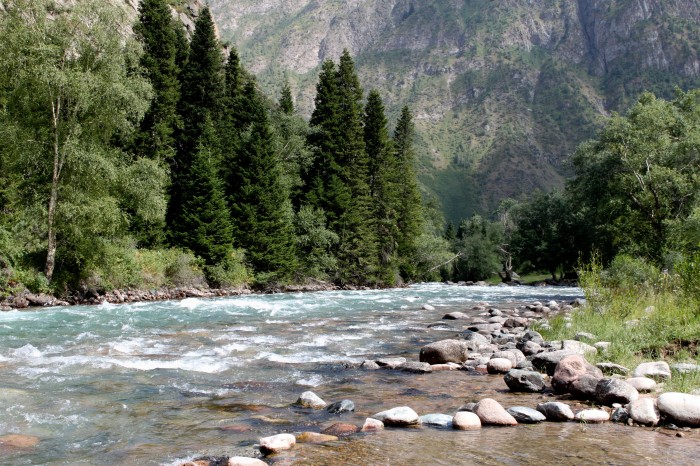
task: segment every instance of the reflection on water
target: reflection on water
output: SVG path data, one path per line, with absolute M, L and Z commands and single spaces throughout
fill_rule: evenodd
M 19 434 L 39 437 L 39 445 L 31 449 L 0 447 L 2 464 L 163 464 L 200 454 L 252 454 L 258 437 L 283 432 L 318 431 L 339 420 L 361 425 L 366 417 L 392 406 L 409 405 L 422 414 L 433 412 L 453 413 L 461 404 L 490 396 L 508 405 L 537 403 L 536 398 L 508 393 L 501 378 L 455 372 L 415 375 L 388 371 L 364 372 L 333 363 L 399 354 L 416 360 L 420 345 L 451 335 L 447 331 L 427 328 L 427 324 L 439 320 L 444 313 L 458 310 L 466 312 L 479 300 L 506 306 L 509 302 L 556 299 L 568 301 L 580 295 L 577 289 L 455 287 L 431 284 L 398 290 L 275 295 L 56 309 L 0 313 L 0 435 Z M 374 435 L 352 437 L 327 445 L 300 445 L 291 453 L 273 460 L 304 464 L 571 464 L 606 462 L 610 464 L 657 463 L 672 455 L 676 464 L 691 460 L 698 452 L 696 433 L 678 439 L 644 429 L 610 426 L 549 425 L 465 432 L 427 428 L 391 430 Z M 327 401 L 353 399 L 357 412 L 338 416 L 290 407 L 301 392 L 310 388 Z M 420 309 L 427 302 L 438 308 L 433 312 Z

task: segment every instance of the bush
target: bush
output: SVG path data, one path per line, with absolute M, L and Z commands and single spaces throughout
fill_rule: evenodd
M 206 273 L 207 279 L 212 286 L 222 288 L 231 288 L 243 285 L 250 280 L 250 275 L 248 270 L 244 263 L 244 252 L 241 250 L 233 250 L 228 255 L 221 263 L 214 266 L 210 266 L 206 267 Z
M 171 253 L 165 255 L 166 258 L 174 256 L 172 261 L 167 261 L 163 273 L 165 280 L 165 284 L 178 287 L 197 287 L 207 285 L 202 268 L 202 261 L 196 258 L 192 253 L 175 250 L 167 250 Z
M 607 269 L 602 273 L 601 278 L 603 286 L 615 289 L 630 289 L 634 288 L 648 290 L 658 288 L 662 282 L 662 273 L 658 268 L 643 259 L 622 254 L 615 257 Z
M 687 257 L 675 265 L 675 271 L 682 291 L 685 296 L 695 300 L 700 300 L 700 253 L 696 253 Z

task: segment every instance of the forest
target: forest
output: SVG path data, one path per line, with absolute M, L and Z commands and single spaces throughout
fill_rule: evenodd
M 0 19 L 0 294 L 8 295 L 23 289 L 65 295 L 77 290 L 195 286 L 271 288 L 290 283 L 324 282 L 344 286 L 394 286 L 417 281 L 517 281 L 517 272 L 545 272 L 554 281 L 574 277 L 582 266 L 596 260 L 627 277 L 650 271 L 689 271 L 699 266 L 700 204 L 698 189 L 700 130 L 700 92 L 679 90 L 671 102 L 645 93 L 625 115 L 612 115 L 594 139 L 581 145 L 569 159 L 573 176 L 561 192 L 533 192 L 528 199 L 504 199 L 496 210 L 462 220 L 458 225 L 446 224 L 437 204 L 418 183 L 412 113 L 407 105 L 396 122 L 388 122 L 380 90 L 363 91 L 349 52 L 323 63 L 318 77 L 313 113 L 307 122 L 298 112 L 288 83 L 280 81 L 278 97 L 265 96 L 242 64 L 234 44 L 220 44 L 208 8 L 199 13 L 191 39 L 170 13 L 165 0 L 143 0 L 137 22 L 131 26 L 122 11 L 101 1 L 85 1 L 73 6 L 59 6 L 50 0 L 18 0 L 6 3 Z

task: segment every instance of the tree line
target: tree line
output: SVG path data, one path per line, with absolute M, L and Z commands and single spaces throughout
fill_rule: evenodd
M 254 76 L 243 67 L 235 47 L 219 43 L 208 7 L 199 11 L 191 38 L 172 16 L 166 0 L 142 0 L 132 35 L 122 10 L 94 0 L 64 6 L 49 0 L 15 0 L 4 3 L 0 18 L 1 53 L 0 104 L 0 289 L 23 285 L 42 291 L 66 292 L 81 287 L 171 286 L 181 284 L 239 285 L 244 283 L 269 284 L 325 280 L 344 285 L 392 285 L 429 276 L 429 268 L 447 254 L 429 209 L 425 209 L 417 180 L 412 114 L 405 106 L 391 133 L 380 93 L 371 89 L 366 98 L 347 50 L 336 62 L 329 60 L 321 65 L 314 110 L 308 123 L 296 112 L 289 83 L 281 83 L 280 98 L 275 102 L 260 91 Z

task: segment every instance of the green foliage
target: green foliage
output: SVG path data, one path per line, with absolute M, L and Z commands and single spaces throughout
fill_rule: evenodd
M 295 112 L 293 99 L 289 82 L 285 79 L 281 92 L 279 103 L 279 108 L 281 112 L 287 115 L 291 115 Z
M 336 269 L 337 261 L 332 252 L 339 239 L 337 234 L 326 228 L 326 218 L 323 211 L 303 204 L 295 216 L 296 247 L 298 256 L 299 265 L 297 274 L 302 278 L 325 279 Z
M 453 265 L 453 280 L 460 280 L 478 281 L 487 279 L 501 269 L 501 263 L 499 251 L 499 246 L 502 242 L 502 231 L 499 223 L 487 221 L 480 216 L 474 215 L 469 219 L 462 222 L 458 230 L 455 248 L 460 255 Z
M 643 259 L 622 254 L 615 257 L 608 267 L 601 275 L 602 285 L 608 288 L 621 289 L 651 290 L 659 286 L 663 276 L 657 267 Z
M 684 258 L 675 268 L 675 272 L 679 279 L 680 287 L 685 296 L 697 302 L 700 302 L 700 253 L 695 253 Z
M 205 268 L 207 280 L 209 284 L 220 288 L 230 288 L 243 286 L 251 280 L 251 276 L 249 271 L 245 264 L 245 253 L 241 250 L 232 250 L 229 255 L 216 264 Z

